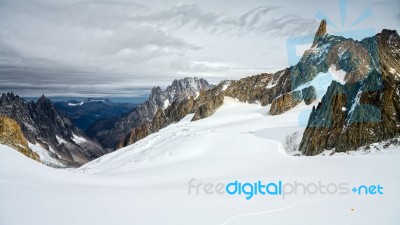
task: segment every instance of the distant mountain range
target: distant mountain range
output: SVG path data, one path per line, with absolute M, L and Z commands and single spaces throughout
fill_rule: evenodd
M 58 111 L 67 116 L 71 119 L 75 126 L 76 126 L 82 130 L 85 130 L 98 120 L 107 118 L 116 117 L 129 112 L 133 110 L 137 105 L 130 103 L 112 103 L 109 99 L 105 98 L 89 98 L 83 101 L 71 100 L 67 101 L 53 102 Z

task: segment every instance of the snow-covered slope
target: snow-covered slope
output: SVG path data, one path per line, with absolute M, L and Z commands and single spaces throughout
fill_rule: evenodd
M 231 99 L 226 99 L 224 105 L 213 115 L 205 119 L 193 122 L 189 122 L 192 115 L 149 136 L 132 145 L 116 151 L 91 162 L 76 170 L 51 169 L 28 159 L 16 151 L 3 146 L 0 147 L 0 224 L 81 224 L 90 225 L 155 224 L 208 224 L 284 224 L 331 225 L 344 224 L 400 224 L 399 212 L 400 208 L 400 163 L 400 153 L 395 151 L 389 154 L 352 155 L 301 157 L 294 157 L 287 154 L 281 144 L 287 135 L 296 131 L 302 132 L 304 128 L 299 127 L 298 117 L 304 110 L 308 110 L 310 106 L 299 106 L 280 116 L 267 116 L 268 107 L 237 102 Z M 325 184 L 343 182 L 348 183 L 350 188 L 359 185 L 383 185 L 384 195 L 358 195 L 354 193 L 330 195 L 323 194 L 307 195 L 301 193 L 284 197 L 257 195 L 247 201 L 244 195 L 207 195 L 203 192 L 196 195 L 194 190 L 190 195 L 188 191 L 188 182 L 194 178 L 193 184 L 205 183 L 254 182 L 260 180 L 267 183 L 280 180 L 285 183 L 296 182 L 311 183 L 320 181 Z
M 304 106 L 300 107 L 295 110 L 284 115 L 273 118 L 266 115 L 268 111 L 269 106 L 263 107 L 257 104 L 248 104 L 239 102 L 229 98 L 225 98 L 225 104 L 211 117 L 198 121 L 190 122 L 194 114 L 188 115 L 178 123 L 169 126 L 156 133 L 150 135 L 134 144 L 95 160 L 80 168 L 88 173 L 124 173 L 141 168 L 158 167 L 162 165 L 174 165 L 191 160 L 206 159 L 211 158 L 231 162 L 236 159 L 241 161 L 248 156 L 251 159 L 258 154 L 264 157 L 271 154 L 273 156 L 285 154 L 283 150 L 280 146 L 280 142 L 284 139 L 287 134 L 298 130 L 302 131 L 304 129 L 298 126 L 298 112 L 311 108 Z M 232 154 L 241 156 L 231 158 Z

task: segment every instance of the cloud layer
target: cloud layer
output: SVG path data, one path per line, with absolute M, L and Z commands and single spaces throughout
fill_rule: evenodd
M 188 1 L 178 4 L 169 1 L 153 0 L 143 3 L 131 1 L 83 0 L 65 0 L 61 1 L 43 0 L 0 0 L 0 74 L 0 91 L 12 90 L 27 96 L 46 94 L 130 96 L 144 94 L 154 85 L 166 86 L 172 79 L 187 76 L 202 76 L 216 82 L 222 79 L 232 79 L 261 72 L 277 70 L 287 65 L 285 39 L 290 36 L 299 36 L 313 34 L 318 24 L 312 12 L 317 10 L 292 6 L 296 1 L 288 1 L 286 5 L 271 1 L 271 5 L 262 5 L 260 1 L 254 0 L 246 3 L 234 1 Z M 221 9 L 221 5 L 230 5 L 230 9 Z

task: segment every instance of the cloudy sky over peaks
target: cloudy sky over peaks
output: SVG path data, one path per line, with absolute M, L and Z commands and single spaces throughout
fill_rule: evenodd
M 43 93 L 49 96 L 135 96 L 146 95 L 155 84 L 164 87 L 174 79 L 189 76 L 203 77 L 215 83 L 225 79 L 235 79 L 263 72 L 271 72 L 288 67 L 288 59 L 286 39 L 314 34 L 322 17 L 328 18 L 328 32 L 337 32 L 372 29 L 379 33 L 383 28 L 400 30 L 399 0 L 390 1 L 352 0 L 345 1 L 251 0 L 204 0 L 200 1 L 180 0 L 149 0 L 145 1 L 123 0 L 0 0 L 0 92 L 13 91 L 23 96 L 38 96 Z

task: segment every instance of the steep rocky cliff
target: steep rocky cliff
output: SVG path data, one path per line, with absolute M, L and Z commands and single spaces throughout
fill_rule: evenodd
M 3 144 L 15 149 L 23 154 L 28 157 L 39 162 L 40 162 L 40 158 L 38 154 L 33 151 L 29 148 L 28 143 L 23 134 L 20 125 L 14 120 L 8 117 L 4 116 L 0 116 L 0 144 Z
M 271 115 L 278 115 L 283 113 L 293 108 L 299 104 L 304 101 L 304 103 L 308 105 L 312 103 L 316 98 L 316 92 L 314 87 L 310 86 L 301 90 L 295 90 L 291 92 L 289 92 L 275 98 L 272 102 L 269 113 Z
M 319 27 L 315 34 L 315 35 L 312 46 L 310 47 L 312 48 L 316 46 L 320 40 L 324 38 L 324 37 L 327 33 L 327 23 L 325 19 L 324 18 L 321 22 Z
M 313 109 L 299 149 L 306 155 L 316 155 L 325 150 L 333 150 L 339 152 L 351 150 L 374 143 L 391 139 L 400 136 L 400 38 L 396 31 L 384 30 L 380 34 L 351 45 L 341 45 L 342 48 L 348 46 L 347 50 L 351 52 L 351 57 L 347 59 L 352 63 L 356 59 L 369 63 L 367 67 L 359 63 L 351 67 L 342 67 L 346 72 L 345 85 L 334 81 L 329 87 L 327 92 L 317 107 Z M 343 66 L 338 62 L 337 66 Z
M 20 126 L 25 137 L 30 143 L 40 145 L 51 157 L 65 166 L 78 166 L 107 153 L 99 144 L 86 136 L 78 129 L 73 125 L 69 119 L 60 114 L 54 106 L 52 102 L 43 96 L 36 102 L 28 102 L 13 93 L 3 93 L 0 100 L 0 115 L 6 116 L 16 121 Z M 48 164 L 43 158 L 42 163 Z

